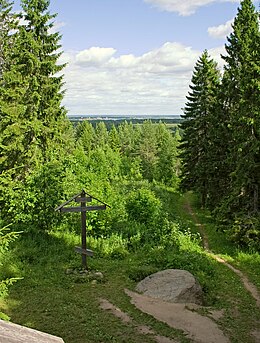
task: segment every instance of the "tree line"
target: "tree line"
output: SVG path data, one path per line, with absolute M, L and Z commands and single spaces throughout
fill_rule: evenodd
M 260 189 L 260 48 L 259 15 L 251 0 L 242 0 L 232 27 L 232 32 L 228 37 L 225 46 L 225 52 L 222 56 L 224 63 L 224 72 L 220 72 L 215 61 L 210 57 L 208 51 L 205 50 L 195 65 L 183 117 L 185 121 L 181 126 L 183 130 L 183 136 L 181 145 L 182 171 L 181 189 L 186 190 L 193 190 L 201 194 L 202 205 L 211 209 L 221 226 L 240 244 L 259 247 L 260 237 L 259 193 Z

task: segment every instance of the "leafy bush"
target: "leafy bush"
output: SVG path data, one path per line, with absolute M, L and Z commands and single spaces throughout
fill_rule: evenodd
M 144 265 L 140 266 L 131 266 L 128 270 L 128 275 L 130 279 L 136 282 L 138 282 L 142 280 L 146 277 L 159 271 L 160 269 L 150 265 Z
M 128 198 L 126 202 L 126 210 L 128 214 L 130 220 L 136 221 L 142 224 L 148 225 L 149 224 L 153 224 L 156 219 L 160 213 L 161 207 L 161 203 L 159 199 L 155 195 L 153 192 L 147 189 L 141 189 L 131 193 Z
M 234 223 L 231 228 L 231 236 L 230 234 L 231 239 L 237 243 L 241 246 L 245 246 L 256 250 L 260 250 L 260 218 L 258 217 L 242 216 L 241 217 L 237 217 Z
M 0 227 L 0 268 L 3 264 L 2 262 L 4 258 L 4 255 L 7 251 L 11 242 L 15 240 L 17 238 L 18 234 L 17 232 L 7 232 L 8 228 L 6 227 Z M 6 296 L 8 292 L 8 287 L 18 280 L 17 278 L 8 278 L 4 279 L 0 278 L 0 298 Z M 5 319 L 5 320 L 9 319 L 8 316 L 7 316 L 0 311 L 0 319 Z M 3 274 L 2 271 L 0 274 Z
M 3 214 L 6 224 L 11 222 L 15 225 L 19 225 L 24 231 L 30 231 L 47 230 L 61 224 L 60 223 L 67 218 L 54 211 L 54 210 L 61 201 L 69 197 L 68 194 L 71 194 L 71 187 L 75 180 L 67 164 L 63 161 L 52 160 L 36 167 L 22 181 L 16 180 L 11 183 L 11 186 L 5 188 L 2 194 L 4 199 Z

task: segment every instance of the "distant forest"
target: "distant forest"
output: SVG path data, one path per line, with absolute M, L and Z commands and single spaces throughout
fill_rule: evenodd
M 68 117 L 71 122 L 75 125 L 81 122 L 87 121 L 95 126 L 99 123 L 104 122 L 107 128 L 110 129 L 114 126 L 118 126 L 126 122 L 130 122 L 133 124 L 142 124 L 148 120 L 153 123 L 163 123 L 170 127 L 174 127 L 184 121 L 180 116 L 175 115 L 171 116 L 129 116 L 92 116 L 69 115 Z

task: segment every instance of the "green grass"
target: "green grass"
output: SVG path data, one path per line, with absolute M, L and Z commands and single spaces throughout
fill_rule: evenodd
M 198 201 L 196 197 L 190 193 L 185 195 L 186 201 L 190 201 L 197 216 L 199 220 L 204 226 L 204 228 L 208 237 L 210 250 L 214 253 L 225 258 L 225 259 L 235 267 L 239 269 L 247 275 L 253 284 L 254 283 L 258 288 L 260 293 L 260 253 L 249 250 L 243 250 L 237 246 L 232 243 L 228 238 L 228 232 L 224 233 L 218 229 L 216 224 L 210 215 L 209 211 L 200 209 Z
M 66 343 L 111 342 L 153 342 L 152 336 L 137 332 L 135 325 L 148 325 L 158 334 L 172 338 L 184 343 L 190 342 L 182 332 L 173 329 L 136 309 L 124 291 L 125 288 L 134 289 L 136 282 L 156 271 L 168 268 L 177 268 L 189 270 L 198 278 L 204 290 L 206 311 L 223 309 L 224 316 L 217 321 L 232 343 L 254 343 L 251 332 L 260 328 L 260 312 L 251 296 L 244 288 L 238 276 L 225 266 L 217 262 L 203 251 L 200 242 L 190 231 L 196 233 L 197 227 L 185 206 L 188 196 L 199 220 L 203 223 L 209 239 L 210 248 L 216 253 L 224 255 L 232 264 L 246 273 L 259 288 L 260 263 L 259 254 L 239 251 L 227 240 L 224 234 L 218 232 L 208 212 L 199 209 L 195 198 L 190 194 L 183 196 L 170 190 L 157 187 L 156 192 L 162 199 L 164 208 L 169 214 L 169 219 L 180 222 L 181 232 L 176 232 L 176 237 L 172 237 L 176 244 L 144 246 L 133 253 L 109 255 L 115 257 L 102 257 L 100 253 L 88 260 L 90 269 L 101 271 L 104 275 L 104 279 L 96 283 L 90 282 L 78 275 L 66 274 L 67 269 L 80 267 L 80 256 L 74 253 L 74 246 L 79 244 L 79 236 L 72 233 L 63 233 L 23 234 L 18 241 L 13 243 L 13 247 L 5 257 L 5 263 L 0 272 L 3 277 L 15 276 L 24 278 L 10 288 L 9 297 L 0 302 L 0 307 L 14 322 L 62 337 Z M 99 309 L 99 298 L 105 298 L 133 318 L 133 322 L 129 324 L 124 323 L 109 312 Z M 91 247 L 95 250 L 101 248 L 97 245 Z M 107 242 L 102 246 L 107 251 Z M 98 244 L 93 239 L 91 244 Z
M 31 235 L 24 236 L 17 242 L 12 254 L 16 255 L 16 268 L 6 265 L 3 271 L 5 277 L 9 276 L 14 273 L 23 278 L 10 289 L 9 296 L 5 301 L 4 310 L 10 317 L 12 321 L 20 324 L 62 337 L 66 343 L 99 342 L 129 342 L 129 337 L 135 342 L 151 342 L 151 336 L 139 334 L 133 324 L 125 324 L 111 314 L 99 308 L 99 298 L 105 298 L 129 314 L 136 324 L 149 325 L 159 334 L 170 337 L 179 337 L 181 343 L 187 342 L 183 334 L 175 330 L 170 329 L 167 325 L 158 322 L 153 318 L 138 311 L 131 303 L 124 291 L 125 288 L 133 289 L 135 284 L 130 278 L 131 272 L 136 274 L 136 261 L 131 259 L 117 260 L 94 258 L 88 260 L 90 269 L 102 271 L 104 275 L 104 281 L 94 284 L 86 281 L 77 275 L 66 275 L 66 269 L 80 267 L 80 256 L 74 253 L 75 236 L 71 235 L 71 242 L 68 235 L 50 235 L 44 234 L 35 236 Z

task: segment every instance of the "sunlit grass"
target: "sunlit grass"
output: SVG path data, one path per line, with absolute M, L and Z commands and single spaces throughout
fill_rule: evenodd
M 134 290 L 136 282 L 157 271 L 169 268 L 189 270 L 198 279 L 204 291 L 205 311 L 212 309 L 223 310 L 224 316 L 217 322 L 232 342 L 255 343 L 249 333 L 258 328 L 260 321 L 260 314 L 254 300 L 241 283 L 240 278 L 225 266 L 217 262 L 203 249 L 200 238 L 197 233 L 197 225 L 185 207 L 185 197 L 168 189 L 156 189 L 161 198 L 166 212 L 167 210 L 170 230 L 164 238 L 157 242 L 140 242 L 140 237 L 136 235 L 134 244 L 119 234 L 114 234 L 109 237 L 88 237 L 87 244 L 94 252 L 94 258 L 88 258 L 88 268 L 93 271 L 101 271 L 105 277 L 99 282 L 93 282 L 78 275 L 66 274 L 68 269 L 81 270 L 81 256 L 75 253 L 74 247 L 80 244 L 80 233 L 63 228 L 49 233 L 24 234 L 14 243 L 1 270 L 1 275 L 22 277 L 24 278 L 11 287 L 9 297 L 0 303 L 0 309 L 8 315 L 15 322 L 62 337 L 66 343 L 111 342 L 129 342 L 129 337 L 135 342 L 151 342 L 151 337 L 139 334 L 133 326 L 125 324 L 99 308 L 99 298 L 105 298 L 130 315 L 136 323 L 148 325 L 159 334 L 184 342 L 189 342 L 180 332 L 174 330 L 137 310 L 131 303 L 124 291 L 125 287 Z M 215 254 L 222 255 L 232 264 L 246 273 L 259 288 L 260 262 L 259 253 L 243 252 L 234 247 L 226 238 L 224 234 L 217 232 L 209 213 L 198 208 L 195 201 L 192 205 L 208 236 L 210 247 Z M 193 196 L 189 194 L 189 202 Z

